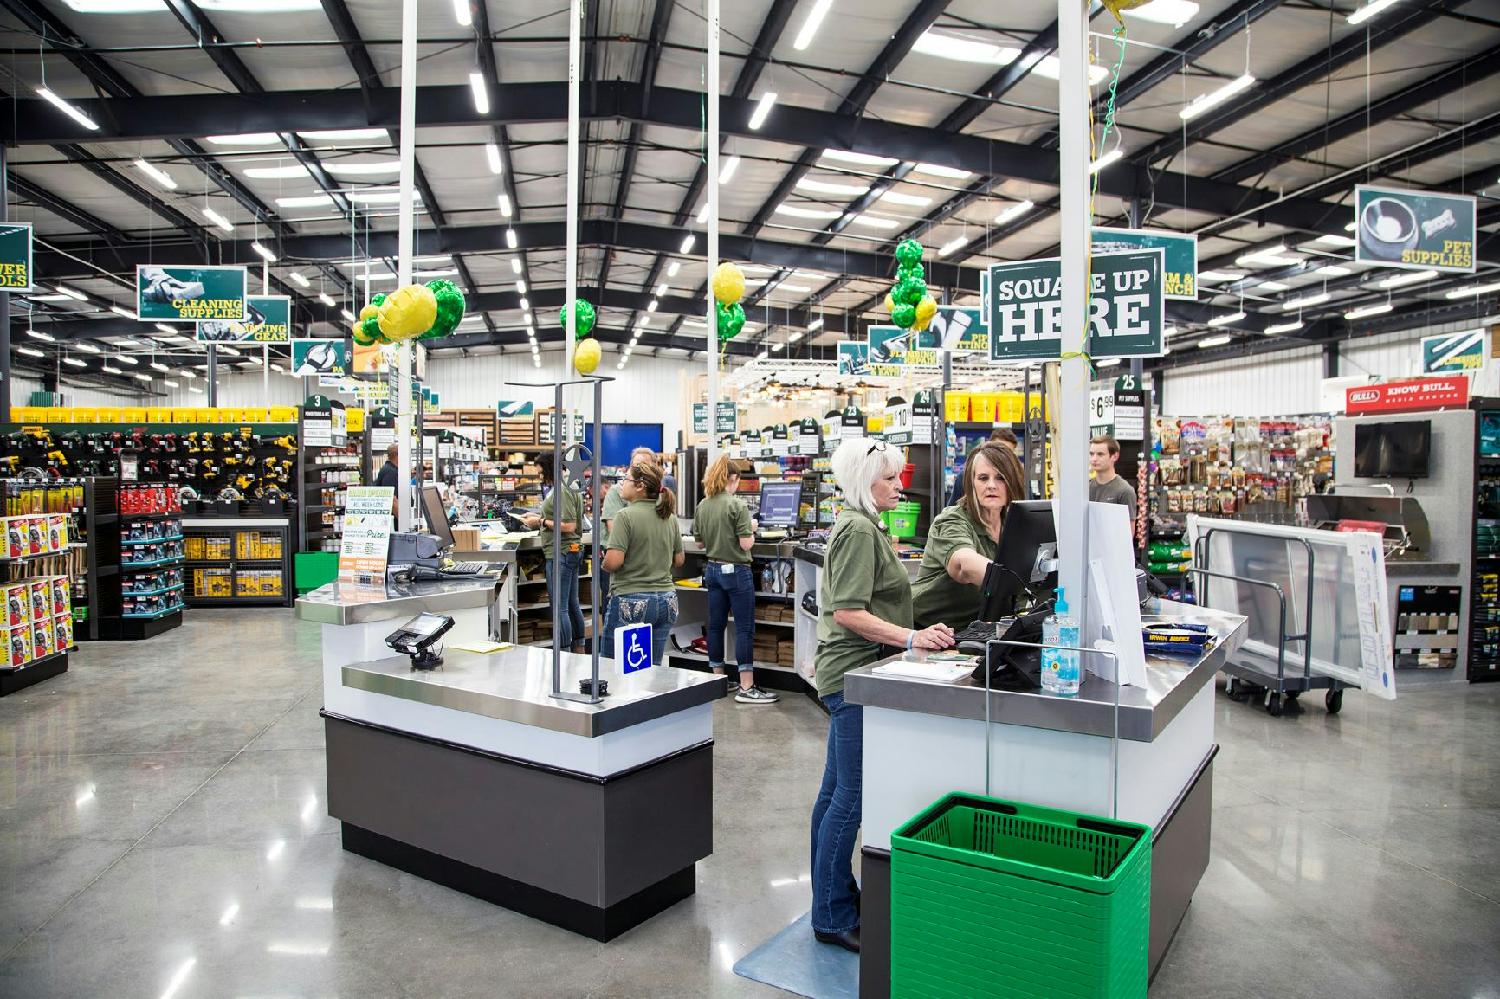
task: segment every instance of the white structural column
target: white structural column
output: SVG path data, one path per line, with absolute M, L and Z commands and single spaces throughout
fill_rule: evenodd
M 1087 344 L 1087 287 L 1090 226 L 1089 205 L 1090 160 L 1087 4 L 1080 0 L 1058 0 L 1059 111 L 1061 230 L 1061 347 L 1058 440 L 1053 443 L 1053 458 L 1057 467 L 1058 505 L 1059 584 L 1065 587 L 1068 603 L 1086 635 L 1088 540 L 1088 482 L 1087 451 L 1089 363 L 1083 354 Z
M 583 13 L 581 0 L 571 0 L 569 20 L 567 152 L 566 173 L 566 235 L 565 268 L 567 321 L 564 325 L 564 365 L 558 381 L 564 381 L 572 376 L 577 322 L 575 303 L 578 295 L 578 242 L 580 171 L 580 144 L 581 24 Z M 572 425 L 565 414 L 559 414 L 562 423 L 560 434 L 565 442 L 570 441 L 569 431 Z
M 414 236 L 414 160 L 416 119 L 417 25 L 417 0 L 403 0 L 402 17 L 398 219 L 398 288 L 411 283 Z M 411 528 L 412 414 L 411 385 L 413 343 L 408 340 L 401 343 L 396 351 L 397 371 L 395 386 L 397 413 L 398 474 L 397 491 L 397 529 L 404 531 Z
M 269 400 L 270 396 L 269 389 L 269 349 L 267 344 L 262 343 L 263 398 Z M 270 295 L 269 282 L 269 262 L 263 259 L 262 264 L 261 285 L 261 295 Z
M 706 125 L 705 144 L 707 152 L 706 175 L 708 216 L 706 229 L 707 337 L 707 389 L 706 393 L 708 453 L 710 463 L 718 456 L 717 429 L 717 414 L 719 402 L 719 346 L 716 317 L 716 301 L 712 287 L 713 274 L 719 263 L 719 226 L 720 212 L 719 189 L 720 99 L 720 0 L 705 0 L 707 35 L 706 81 Z

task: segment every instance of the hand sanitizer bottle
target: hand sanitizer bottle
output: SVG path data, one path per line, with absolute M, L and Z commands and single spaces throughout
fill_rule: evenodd
M 1056 696 L 1071 697 L 1077 696 L 1080 685 L 1080 653 L 1071 649 L 1062 649 L 1057 646 L 1078 646 L 1080 634 L 1077 619 L 1070 614 L 1064 591 L 1060 586 L 1053 613 L 1044 619 L 1042 642 L 1046 646 L 1041 653 L 1041 683 L 1044 690 Z

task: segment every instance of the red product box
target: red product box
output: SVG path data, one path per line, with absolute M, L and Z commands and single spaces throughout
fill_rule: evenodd
M 39 659 L 51 655 L 55 650 L 55 633 L 51 617 L 34 621 L 32 625 L 32 649 L 34 658 Z
M 55 639 L 54 643 L 55 647 L 59 651 L 72 648 L 74 644 L 73 637 L 73 624 L 71 615 L 55 617 L 53 624 Z
M 23 666 L 33 659 L 31 634 L 29 625 L 10 629 L 6 632 L 8 636 L 6 652 L 9 667 L 15 668 Z
M 53 614 L 51 585 L 49 580 L 45 578 L 29 581 L 30 601 L 30 617 L 33 622 L 39 619 L 46 618 L 50 620 Z
M 54 616 L 71 615 L 71 597 L 68 577 L 64 576 L 51 577 L 51 596 L 52 612 Z

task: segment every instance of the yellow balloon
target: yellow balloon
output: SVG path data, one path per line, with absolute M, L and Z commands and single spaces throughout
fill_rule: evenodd
M 378 316 L 379 310 L 379 306 L 371 303 L 363 307 L 358 316 L 358 320 L 361 321 Z
M 895 303 L 891 294 L 887 293 L 884 298 L 884 307 L 889 314 L 895 310 Z
M 580 375 L 587 375 L 596 370 L 601 359 L 601 349 L 598 341 L 593 338 L 586 338 L 578 343 L 574 355 L 574 368 Z
M 378 309 L 378 323 L 381 331 L 389 340 L 398 341 L 411 339 L 429 331 L 436 319 L 437 304 L 433 292 L 424 286 L 415 284 L 401 287 L 392 293 Z
M 740 301 L 744 294 L 746 285 L 744 275 L 734 263 L 724 262 L 717 267 L 713 275 L 711 285 L 715 298 L 720 304 L 729 305 Z
M 916 321 L 918 330 L 925 330 L 935 314 L 937 307 L 935 300 L 929 295 L 920 300 L 916 307 Z

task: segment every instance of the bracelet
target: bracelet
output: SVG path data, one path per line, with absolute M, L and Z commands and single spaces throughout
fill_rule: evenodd
M 917 632 L 914 630 L 910 630 L 905 644 L 906 651 L 911 651 L 913 648 L 914 640 Z

